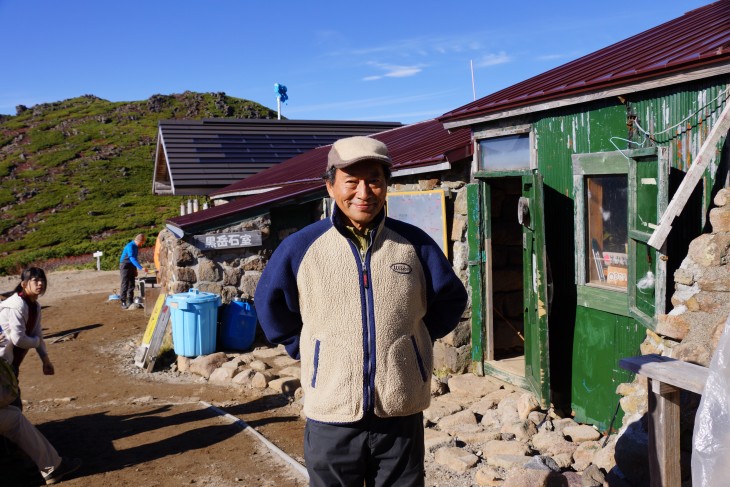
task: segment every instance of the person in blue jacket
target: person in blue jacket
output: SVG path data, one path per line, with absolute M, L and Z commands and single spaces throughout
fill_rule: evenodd
M 135 279 L 138 274 L 137 270 L 141 270 L 147 274 L 147 268 L 142 266 L 138 261 L 138 255 L 139 247 L 145 244 L 146 239 L 145 235 L 140 233 L 130 242 L 124 248 L 120 260 L 120 275 L 121 279 L 120 288 L 121 309 L 125 309 L 133 302 L 135 283 Z
M 304 453 L 311 486 L 423 486 L 425 482 L 423 410 L 429 406 L 433 358 L 433 342 L 456 328 L 467 303 L 467 292 L 440 248 L 425 232 L 413 225 L 386 217 L 384 209 L 392 162 L 386 144 L 369 137 L 352 137 L 336 141 L 329 152 L 325 184 L 334 203 L 332 216 L 292 234 L 276 249 L 263 272 L 255 293 L 255 304 L 261 328 L 272 343 L 283 344 L 290 355 L 301 360 L 301 380 L 304 393 L 305 432 Z

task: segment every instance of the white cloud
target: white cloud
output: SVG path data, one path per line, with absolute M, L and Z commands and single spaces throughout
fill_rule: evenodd
M 330 53 L 330 55 L 341 56 L 371 56 L 373 55 L 408 56 L 412 55 L 427 56 L 434 53 L 440 55 L 481 49 L 481 43 L 479 39 L 469 37 L 457 36 L 449 36 L 427 37 L 417 37 L 390 41 L 386 44 L 359 48 L 354 48 L 346 51 L 340 50 Z
M 482 55 L 483 56 L 474 63 L 478 67 L 485 67 L 508 63 L 513 59 L 507 54 L 503 50 L 498 53 L 489 53 Z
M 380 75 L 371 75 L 362 79 L 366 81 L 371 81 L 381 79 L 385 77 L 396 78 L 401 78 L 415 76 L 423 70 L 423 65 L 413 65 L 409 66 L 385 64 L 372 62 L 368 64 L 386 72 Z
M 536 58 L 541 61 L 549 61 L 567 58 L 569 56 L 566 54 L 549 54 L 545 55 L 539 56 Z

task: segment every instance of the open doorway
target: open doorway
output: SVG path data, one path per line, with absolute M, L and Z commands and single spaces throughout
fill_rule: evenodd
M 519 176 L 489 179 L 489 198 L 487 202 L 490 230 L 490 249 L 491 259 L 488 263 L 491 277 L 486 287 L 489 301 L 492 305 L 486 312 L 492 315 L 486 320 L 491 329 L 486 332 L 491 339 L 488 345 L 487 362 L 496 368 L 520 376 L 525 376 L 525 324 L 523 242 L 523 231 L 518 219 L 518 208 L 522 190 L 522 181 Z

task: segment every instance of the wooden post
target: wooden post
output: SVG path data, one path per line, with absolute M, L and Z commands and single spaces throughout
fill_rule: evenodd
M 680 454 L 680 390 L 654 379 L 648 379 L 649 439 L 648 447 L 649 455 L 650 485 L 654 487 L 679 487 L 681 483 Z
M 102 255 L 103 257 L 103 252 L 101 251 L 97 251 L 92 254 L 96 259 L 97 268 L 97 272 L 101 270 L 100 265 L 100 259 Z

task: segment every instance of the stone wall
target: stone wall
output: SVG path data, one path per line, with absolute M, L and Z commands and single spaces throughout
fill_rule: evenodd
M 221 233 L 245 230 L 261 230 L 263 246 L 222 251 L 202 251 L 186 241 L 175 237 L 167 230 L 163 230 L 157 238 L 161 240 L 160 255 L 160 284 L 165 291 L 172 294 L 186 292 L 192 288 L 221 295 L 223 304 L 228 304 L 235 296 L 251 300 L 261 274 L 276 243 L 299 228 L 279 230 L 277 235 L 271 236 L 272 226 L 271 216 L 268 214 L 240 222 L 231 226 L 203 233 Z M 391 181 L 389 192 L 422 191 L 441 189 L 446 191 L 447 228 L 451 243 L 449 251 L 455 271 L 464 284 L 468 286 L 466 227 L 467 216 L 465 183 L 468 179 L 469 164 L 463 163 L 451 171 L 400 177 Z M 470 305 L 456 330 L 436 343 L 434 349 L 434 369 L 443 374 L 465 372 L 469 369 L 471 332 L 470 325 Z
M 270 221 L 267 214 L 231 226 L 206 233 L 218 233 L 259 230 L 262 234 L 264 246 L 216 251 L 202 251 L 187 241 L 177 238 L 167 230 L 163 230 L 158 237 L 160 241 L 159 270 L 160 286 L 169 294 L 183 293 L 194 287 L 201 291 L 220 294 L 224 304 L 228 303 L 235 297 L 249 299 L 253 297 L 254 291 L 266 262 L 268 251 L 266 240 L 270 231 Z

